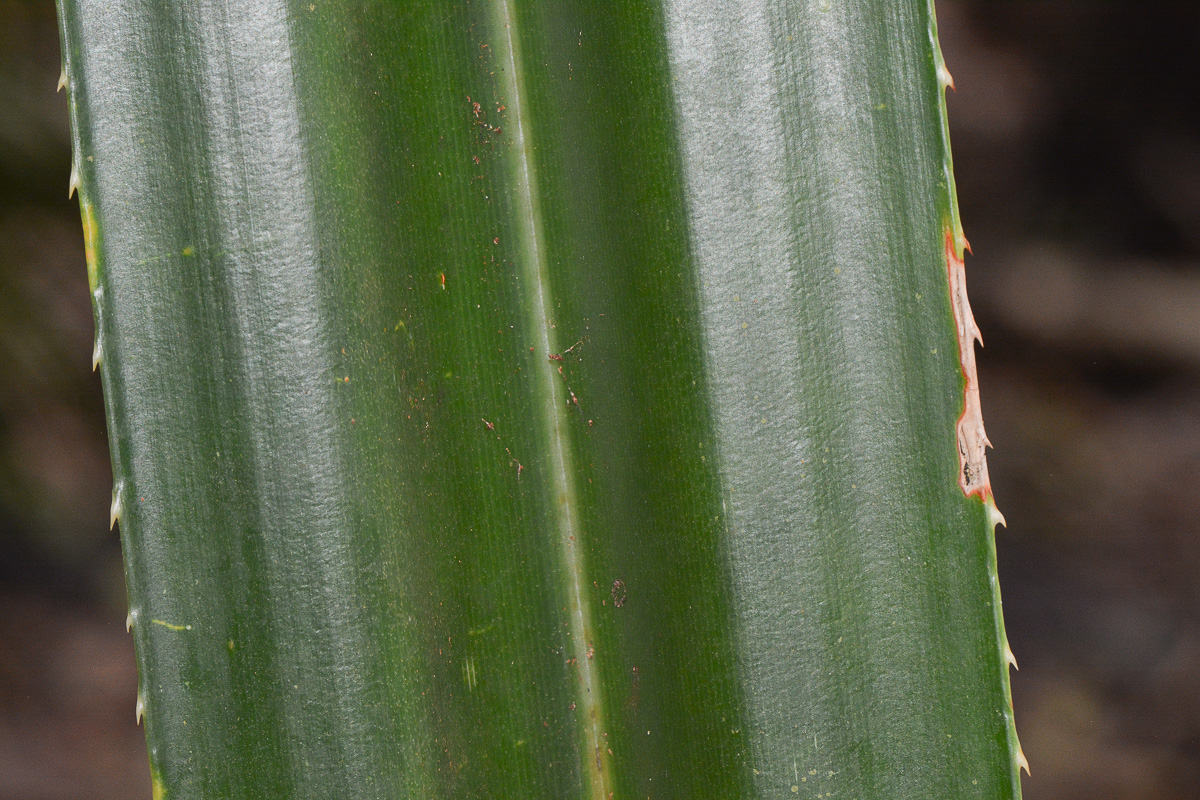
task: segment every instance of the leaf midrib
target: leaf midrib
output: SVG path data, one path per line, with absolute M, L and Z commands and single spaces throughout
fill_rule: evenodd
M 508 55 L 500 72 L 501 88 L 516 128 L 511 148 L 513 159 L 513 195 L 518 213 L 517 271 L 525 286 L 528 332 L 540 352 L 534 355 L 536 377 L 533 392 L 539 405 L 536 421 L 549 448 L 548 495 L 553 506 L 555 544 L 566 580 L 572 664 L 580 676 L 575 688 L 585 746 L 580 751 L 584 796 L 606 800 L 612 793 L 611 764 L 606 748 L 601 746 L 603 719 L 600 682 L 591 651 L 592 629 L 590 600 L 583 590 L 585 569 L 578 524 L 580 518 L 579 497 L 575 485 L 567 413 L 567 397 L 550 355 L 559 352 L 550 313 L 553 295 L 545 253 L 542 220 L 535 188 L 537 184 L 529 132 L 529 117 L 523 101 L 523 77 L 516 17 L 509 0 L 501 0 L 494 5 L 494 23 Z

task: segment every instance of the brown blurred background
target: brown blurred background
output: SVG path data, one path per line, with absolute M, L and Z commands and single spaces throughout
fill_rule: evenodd
M 968 286 L 987 344 L 979 363 L 995 493 L 1010 526 L 999 534 L 1000 569 L 1010 638 L 1022 668 L 1013 681 L 1019 731 L 1034 774 L 1024 782 L 1027 800 L 1200 798 L 1200 349 L 1200 8 L 1192 4 L 1104 3 L 1005 3 L 938 0 L 941 39 L 959 90 L 949 100 L 961 210 L 976 256 L 968 258 Z M 90 370 L 92 327 L 77 206 L 66 198 L 69 152 L 65 98 L 53 91 L 59 75 L 58 36 L 52 0 L 0 0 L 0 526 L 0 800 L 126 800 L 151 797 L 143 738 L 134 721 L 135 674 L 117 537 L 106 530 L 110 479 L 99 381 Z

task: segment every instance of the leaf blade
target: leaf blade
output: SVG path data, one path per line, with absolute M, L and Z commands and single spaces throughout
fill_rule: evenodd
M 984 504 L 958 491 L 954 426 L 963 396 L 940 243 L 950 207 L 929 8 L 878 4 L 829 13 L 782 4 L 497 3 L 487 7 L 237 4 L 145 12 L 63 3 L 79 153 L 92 155 L 80 195 L 95 205 L 101 231 L 98 313 L 151 757 L 161 785 L 179 796 L 324 796 L 350 784 L 363 796 L 763 796 L 817 788 L 850 796 L 1016 796 L 993 595 L 990 523 Z M 826 447 L 848 458 L 818 468 Z

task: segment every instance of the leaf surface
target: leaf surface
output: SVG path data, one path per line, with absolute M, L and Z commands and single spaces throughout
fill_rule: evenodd
M 932 7 L 923 2 L 495 0 L 491 2 L 61 1 L 65 58 L 115 475 L 144 716 L 157 798 L 369 798 L 1018 798 L 1019 790 L 988 489 L 964 492 L 958 423 L 973 381 L 970 331 L 949 285 L 964 242 L 957 220 Z

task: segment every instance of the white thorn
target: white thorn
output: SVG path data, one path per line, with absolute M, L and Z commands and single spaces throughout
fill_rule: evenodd
M 1031 774 L 1028 762 L 1022 750 L 1018 745 L 1018 749 L 1015 755 L 1016 764 L 1025 771 L 1026 775 L 1031 775 Z
M 80 181 L 78 167 L 73 161 L 69 182 L 68 200 L 69 199 L 74 196 L 75 192 L 79 189 Z
M 113 495 L 112 503 L 110 507 L 110 530 L 112 530 L 118 520 L 120 519 L 122 510 L 121 494 L 118 489 Z
M 994 531 L 996 525 L 1001 525 L 1007 528 L 1006 520 L 1003 515 L 996 506 L 994 500 L 986 504 L 986 509 L 989 523 Z
M 102 348 L 100 339 L 98 335 L 95 340 L 92 356 L 92 368 L 95 372 L 100 363 L 102 355 Z
M 67 75 L 64 67 L 61 72 L 59 80 L 57 85 L 56 92 L 61 91 L 67 86 Z
M 1020 670 L 1012 650 L 1006 642 L 1004 655 L 1006 663 L 1015 669 Z
M 939 58 L 937 66 L 937 77 L 942 87 L 946 87 L 955 88 L 953 77 L 943 61 Z
M 141 724 L 144 714 L 145 709 L 144 702 L 139 691 L 136 702 L 135 709 L 135 716 L 136 724 Z
M 130 632 L 133 624 L 133 614 L 132 609 L 127 612 L 125 627 L 127 633 Z

